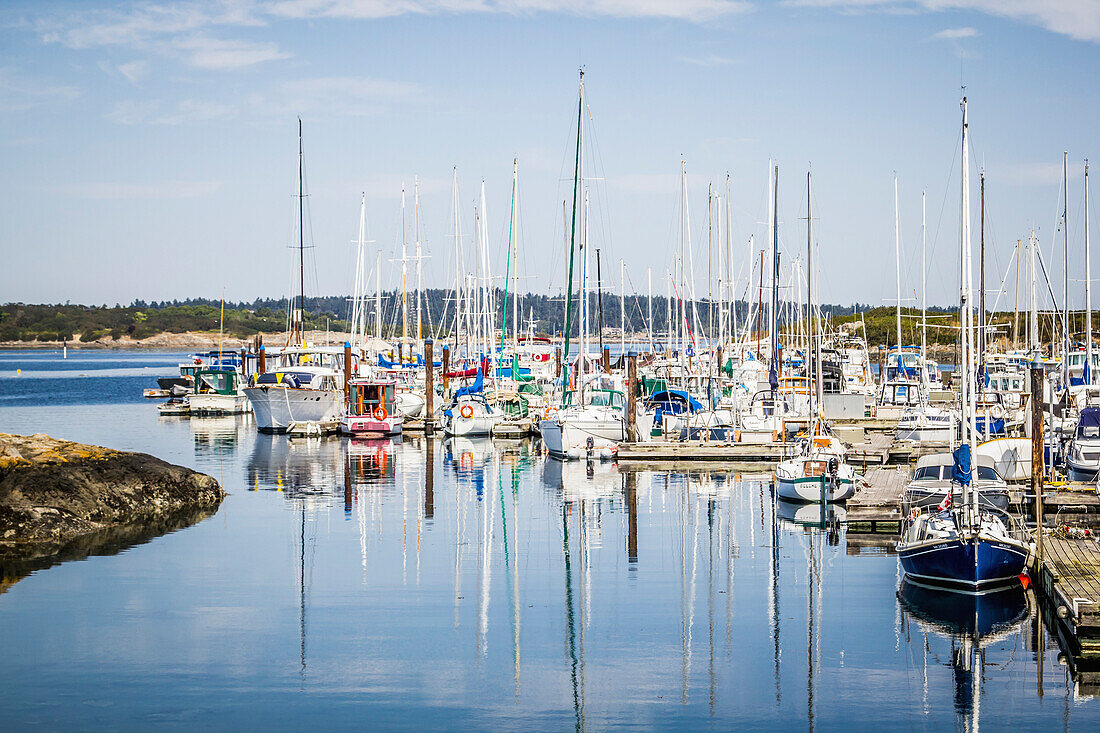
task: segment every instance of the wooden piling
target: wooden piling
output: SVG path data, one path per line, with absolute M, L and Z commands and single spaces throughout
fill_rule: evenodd
M 634 443 L 638 442 L 637 425 L 637 358 L 634 351 L 630 351 L 627 358 L 627 377 L 626 381 L 627 401 L 627 434 L 628 442 Z
M 628 564 L 636 564 L 638 560 L 638 534 L 637 511 L 637 472 L 629 471 L 624 474 L 624 486 L 625 500 L 628 516 L 627 549 Z
M 344 342 L 344 367 L 343 369 L 344 375 L 343 385 L 345 406 L 350 400 L 350 388 L 349 381 L 351 377 L 352 369 L 352 351 L 350 342 Z
M 261 374 L 266 373 L 266 348 L 261 342 L 258 352 L 258 373 Z
M 1032 450 L 1031 488 L 1035 496 L 1036 538 L 1036 556 L 1041 562 L 1043 555 L 1043 504 L 1042 500 L 1044 471 L 1043 402 L 1043 391 L 1044 369 L 1040 361 L 1037 366 L 1033 364 L 1031 370 L 1031 426 Z
M 444 395 L 446 395 L 449 389 L 449 378 L 448 374 L 450 365 L 450 349 L 449 345 L 444 345 L 442 349 L 442 383 Z
M 429 338 L 424 340 L 423 345 L 425 364 L 425 413 L 424 422 L 425 434 L 430 438 L 434 431 L 434 371 L 433 340 Z
M 427 520 L 432 520 L 434 517 L 434 441 L 429 438 L 426 442 L 425 469 L 425 480 L 424 515 Z
M 609 346 L 603 346 L 603 366 L 604 372 L 609 374 L 611 373 L 610 350 Z
M 555 374 L 558 379 L 561 379 L 562 369 L 562 350 L 560 346 L 555 348 Z

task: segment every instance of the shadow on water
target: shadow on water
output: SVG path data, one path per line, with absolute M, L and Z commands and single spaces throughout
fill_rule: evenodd
M 153 521 L 123 525 L 80 536 L 61 547 L 59 551 L 50 555 L 32 558 L 18 557 L 0 557 L 0 593 L 4 592 L 15 583 L 36 571 L 48 568 L 66 561 L 82 560 L 90 556 L 105 556 L 117 554 L 166 534 L 188 527 L 217 513 L 217 507 L 183 510 Z

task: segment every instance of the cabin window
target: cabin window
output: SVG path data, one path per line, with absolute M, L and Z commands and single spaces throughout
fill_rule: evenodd
M 919 480 L 936 480 L 940 478 L 940 471 L 941 467 L 937 465 L 920 467 L 916 471 L 914 479 Z
M 978 466 L 977 471 L 977 476 L 978 480 L 992 481 L 996 481 L 998 477 L 994 469 L 988 466 Z

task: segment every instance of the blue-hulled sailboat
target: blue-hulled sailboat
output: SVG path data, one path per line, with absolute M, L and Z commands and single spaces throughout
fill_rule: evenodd
M 953 483 L 960 485 L 962 502 L 954 505 L 954 490 L 944 502 L 927 514 L 914 509 L 908 517 L 897 548 L 901 564 L 907 577 L 917 581 L 969 592 L 983 592 L 1012 583 L 1024 572 L 1031 545 L 1025 534 L 1016 530 L 1012 518 L 1001 510 L 979 505 L 972 479 L 972 459 L 978 432 L 976 422 L 976 384 L 974 364 L 974 311 L 971 301 L 973 285 L 969 214 L 969 173 L 966 102 L 963 98 L 961 248 L 962 252 L 961 353 L 962 381 L 960 395 L 964 417 L 962 443 L 954 454 Z

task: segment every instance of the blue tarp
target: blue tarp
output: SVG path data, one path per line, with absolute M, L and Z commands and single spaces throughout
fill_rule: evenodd
M 473 384 L 461 388 L 456 391 L 453 398 L 456 402 L 461 397 L 472 395 L 481 392 L 483 388 L 483 373 L 480 367 L 477 372 L 475 380 Z
M 953 452 L 954 464 L 952 474 L 952 481 L 963 486 L 969 485 L 971 481 L 971 453 L 969 444 L 963 444 Z

